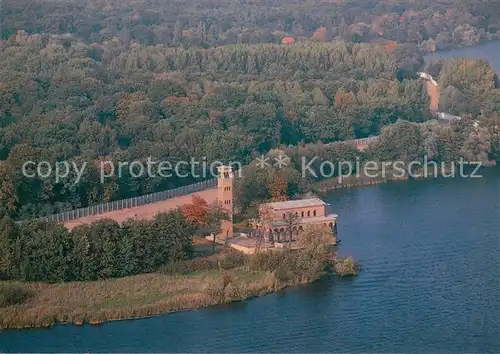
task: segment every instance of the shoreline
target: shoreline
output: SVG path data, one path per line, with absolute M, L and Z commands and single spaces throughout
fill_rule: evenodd
M 491 43 L 500 42 L 500 38 L 492 38 L 490 39 L 486 38 L 482 38 L 479 43 L 477 43 L 470 45 L 454 45 L 448 48 L 444 49 L 439 49 L 434 52 L 434 54 L 431 52 L 424 52 L 424 57 L 440 56 L 438 55 L 445 52 L 448 52 L 470 48 L 474 48 L 483 46 L 487 45 Z
M 195 310 L 214 306 L 249 300 L 272 293 L 278 292 L 290 287 L 301 284 L 300 283 L 278 284 L 267 284 L 263 283 L 258 285 L 253 289 L 253 293 L 242 295 L 241 297 L 232 299 L 218 298 L 205 298 L 203 303 L 199 302 L 190 302 L 187 298 L 184 303 L 176 303 L 173 301 L 168 301 L 168 294 L 159 301 L 143 305 L 123 307 L 122 310 L 130 313 L 130 315 L 104 317 L 107 312 L 108 308 L 102 308 L 94 312 L 93 316 L 88 314 L 71 320 L 61 320 L 61 318 L 52 318 L 57 315 L 55 313 L 44 318 L 39 318 L 31 317 L 30 323 L 23 322 L 3 323 L 0 319 L 0 332 L 12 330 L 17 330 L 43 328 L 48 328 L 58 325 L 73 325 L 81 327 L 87 325 L 97 326 L 105 323 L 130 320 L 142 319 L 165 315 L 178 312 Z M 38 287 L 58 287 L 61 285 L 70 287 L 74 285 L 81 287 L 91 287 L 99 283 L 110 283 L 122 280 L 127 280 L 131 278 L 156 277 L 160 277 L 163 281 L 165 276 L 158 273 L 150 273 L 130 277 L 111 279 L 99 281 L 56 284 L 30 283 L 23 283 L 23 285 L 30 289 Z M 20 314 L 24 310 L 29 313 L 35 308 L 24 307 L 20 305 L 0 308 L 0 315 L 5 319 L 5 315 Z M 175 278 L 186 280 L 194 275 L 189 274 L 185 276 L 172 276 Z M 255 274 L 262 277 L 260 280 L 264 282 L 267 275 L 263 271 L 262 274 Z M 64 318 L 69 314 L 61 312 L 58 315 Z M 220 271 L 218 275 L 230 274 L 233 272 L 224 272 Z M 245 282 L 241 284 L 251 285 L 251 282 Z M 211 272 L 200 272 L 201 277 L 206 273 Z M 8 312 L 7 309 L 11 312 L 6 314 L 1 312 Z M 272 289 L 269 285 L 273 285 Z M 26 305 L 30 305 L 29 301 Z
M 338 177 L 331 178 L 324 181 L 317 182 L 312 186 L 317 188 L 320 193 L 326 193 L 340 189 L 353 188 L 373 186 L 381 184 L 398 182 L 403 181 L 417 180 L 435 178 L 437 177 L 429 176 L 420 176 L 416 178 L 411 178 L 407 175 L 402 177 L 397 177 L 393 176 L 382 178 L 358 177 L 354 176 L 344 177 L 340 183 Z
M 330 275 L 343 276 L 352 276 L 358 274 L 359 268 L 352 258 L 337 258 L 333 252 L 322 253 L 325 257 L 323 263 L 310 266 L 318 273 L 303 273 L 293 265 L 299 258 L 303 260 L 311 254 L 296 252 L 275 252 L 263 253 L 246 258 L 244 266 L 228 259 L 219 260 L 219 268 L 194 270 L 184 274 L 176 273 L 175 266 L 169 268 L 161 269 L 157 272 L 126 277 L 84 282 L 55 283 L 0 281 L 0 285 L 17 286 L 29 291 L 32 295 L 24 302 L 0 308 L 0 332 L 12 330 L 22 330 L 40 328 L 49 328 L 55 325 L 96 326 L 104 323 L 148 318 L 183 311 L 191 311 L 214 306 L 250 300 L 255 298 L 282 291 L 293 286 L 310 283 Z M 278 259 L 278 264 L 287 263 L 290 268 L 284 273 L 274 265 Z
M 418 176 L 414 177 L 410 177 L 409 175 L 402 176 L 394 176 L 390 170 L 387 176 L 383 178 L 379 177 L 353 176 L 345 177 L 339 182 L 339 177 L 334 177 L 321 181 L 316 182 L 312 184 L 313 189 L 321 193 L 326 193 L 340 189 L 365 187 L 388 183 L 393 183 L 403 181 L 430 179 L 437 179 L 444 178 L 444 174 L 450 173 L 453 170 L 448 168 L 440 172 L 438 176 L 434 176 L 431 171 L 426 175 L 424 174 L 423 169 L 418 169 Z M 496 164 L 490 165 L 482 165 L 481 170 L 485 169 L 498 168 Z
M 274 293 L 277 293 L 291 287 L 308 283 L 297 283 L 287 285 L 274 290 L 264 291 L 257 295 L 252 295 L 245 298 L 231 300 L 231 301 L 216 302 L 198 306 L 177 308 L 179 309 L 161 311 L 154 313 L 129 317 L 125 317 L 109 318 L 104 320 L 92 321 L 55 322 L 39 325 L 30 325 L 12 326 L 4 327 L 0 326 L 0 333 L 9 331 L 18 330 L 43 329 L 53 327 L 59 325 L 73 325 L 78 327 L 91 326 L 99 326 L 103 324 L 115 322 L 128 321 L 152 318 L 187 311 L 195 311 L 201 309 L 240 302 L 247 301 Z

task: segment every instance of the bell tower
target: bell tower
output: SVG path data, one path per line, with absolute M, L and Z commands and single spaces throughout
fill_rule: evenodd
M 221 223 L 221 238 L 225 240 L 225 239 L 233 237 L 233 198 L 234 176 L 231 166 L 219 166 L 218 169 L 218 186 L 217 197 L 218 201 L 222 206 L 225 211 L 229 213 L 230 219 L 229 221 L 223 220 Z

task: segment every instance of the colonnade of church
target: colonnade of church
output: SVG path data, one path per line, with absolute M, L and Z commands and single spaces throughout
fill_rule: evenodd
M 273 228 L 255 224 L 252 225 L 251 236 L 254 237 L 260 236 L 263 232 L 269 242 L 286 242 L 292 239 L 292 241 L 296 241 L 299 234 L 305 228 L 301 225 L 289 227 L 285 227 Z M 328 223 L 324 223 L 324 226 L 330 228 L 335 238 L 337 234 L 337 223 L 330 222 Z

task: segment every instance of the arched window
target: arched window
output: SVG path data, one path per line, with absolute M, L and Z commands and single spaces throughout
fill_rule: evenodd
M 286 219 L 286 215 L 287 214 L 283 213 L 283 219 Z
M 316 210 L 313 211 L 313 216 L 316 216 Z
M 310 210 L 307 211 L 307 216 L 310 217 Z
M 298 212 L 295 212 L 295 216 L 298 217 Z
M 301 217 L 304 218 L 304 211 L 301 212 Z

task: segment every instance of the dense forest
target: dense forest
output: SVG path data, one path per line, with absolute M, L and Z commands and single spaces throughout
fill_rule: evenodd
M 66 38 L 101 44 L 116 37 L 126 44 L 134 42 L 150 45 L 162 44 L 171 47 L 210 47 L 233 44 L 277 43 L 286 35 L 292 36 L 297 40 L 366 42 L 382 40 L 415 44 L 428 51 L 476 44 L 482 40 L 500 38 L 500 11 L 496 0 L 238 0 L 212 0 L 190 1 L 168 0 L 59 0 L 52 1 L 35 0 L 5 0 L 2 27 L 2 37 L 7 38 L 21 29 L 30 34 L 58 34 Z
M 402 46 L 391 53 L 383 46 L 367 44 L 321 43 L 286 46 L 278 44 L 238 45 L 209 49 L 184 49 L 153 46 L 125 45 L 118 40 L 96 47 L 82 42 L 32 39 L 28 36 L 21 39 L 12 38 L 4 44 L 0 56 L 4 66 L 0 68 L 2 111 L 0 135 L 0 157 L 7 160 L 3 167 L 2 204 L 22 218 L 132 196 L 191 182 L 187 180 L 163 179 L 132 180 L 126 177 L 103 185 L 90 173 L 75 187 L 71 179 L 57 185 L 49 179 L 39 180 L 22 178 L 21 167 L 24 161 L 75 159 L 92 163 L 100 159 L 108 159 L 129 161 L 151 156 L 157 159 L 172 161 L 196 159 L 249 162 L 253 152 L 261 153 L 279 145 L 321 141 L 328 142 L 378 134 L 380 128 L 401 118 L 416 121 L 427 120 L 428 99 L 423 86 L 415 77 L 415 71 L 421 64 L 420 52 Z M 400 62 L 408 63 L 405 69 L 397 68 Z
M 428 96 L 416 73 L 423 68 L 422 56 L 425 51 L 476 43 L 483 39 L 493 39 L 498 34 L 499 12 L 493 1 L 457 0 L 421 1 L 205 1 L 198 3 L 175 1 L 36 1 L 8 1 L 3 4 L 0 79 L 0 210 L 15 219 L 26 219 L 166 189 L 194 182 L 195 178 L 137 178 L 127 174 L 99 182 L 99 162 L 144 160 L 148 157 L 164 161 L 238 161 L 248 165 L 256 156 L 274 149 L 316 150 L 323 144 L 381 134 L 387 137 L 377 150 L 366 152 L 362 157 L 394 158 L 404 150 L 405 144 L 395 137 L 418 133 L 419 154 L 433 150 L 435 158 L 450 159 L 470 155 L 494 161 L 498 151 L 494 130 L 500 103 L 498 77 L 488 63 L 478 60 L 435 61 L 429 69 L 440 82 L 442 110 L 483 121 L 484 133 L 478 133 L 467 123 L 450 132 L 435 124 L 415 125 L 431 119 Z M 54 162 L 66 160 L 95 167 L 88 169 L 77 185 L 74 174 L 59 182 L 53 178 L 25 178 L 21 166 L 29 160 Z M 360 154 L 335 145 L 324 149 L 329 159 L 351 158 Z M 287 34 L 297 40 L 291 45 L 280 43 Z M 410 123 L 390 125 L 402 120 Z

